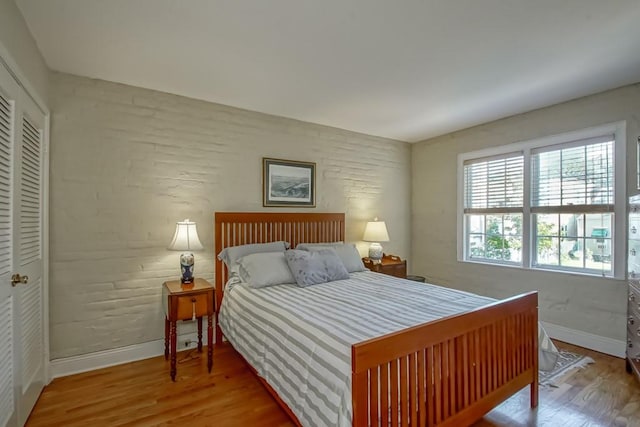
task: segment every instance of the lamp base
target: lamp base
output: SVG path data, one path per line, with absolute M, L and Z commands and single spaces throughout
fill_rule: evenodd
M 194 275 L 193 277 L 194 269 L 194 257 L 193 253 L 182 253 L 180 257 L 181 275 L 181 284 L 192 284 L 194 280 Z
M 381 263 L 381 260 L 383 256 L 383 249 L 380 243 L 371 243 L 371 244 L 369 248 L 369 257 L 375 265 L 376 264 Z

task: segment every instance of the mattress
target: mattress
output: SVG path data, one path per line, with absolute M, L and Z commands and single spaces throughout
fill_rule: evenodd
M 351 346 L 356 343 L 423 323 L 491 304 L 494 299 L 448 288 L 406 280 L 367 271 L 351 274 L 350 279 L 337 281 L 301 288 L 292 283 L 253 290 L 236 278 L 231 278 L 227 284 L 218 320 L 225 337 L 279 395 L 304 426 L 351 426 Z M 541 341 L 548 339 L 542 330 Z

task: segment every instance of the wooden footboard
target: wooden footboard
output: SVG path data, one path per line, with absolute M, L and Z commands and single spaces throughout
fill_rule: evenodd
M 531 407 L 536 407 L 538 399 L 538 298 L 537 291 L 505 300 L 471 311 L 445 318 L 353 345 L 352 350 L 353 426 L 455 426 L 470 425 L 507 398 L 530 383 Z

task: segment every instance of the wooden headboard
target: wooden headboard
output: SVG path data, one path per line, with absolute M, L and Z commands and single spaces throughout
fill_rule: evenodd
M 345 237 L 345 213 L 293 213 L 271 212 L 216 212 L 214 230 L 215 252 L 215 276 L 216 316 L 222 302 L 224 287 L 228 277 L 227 269 L 223 262 L 217 259 L 217 254 L 227 247 L 255 243 L 265 243 L 282 240 L 290 243 L 292 249 L 299 243 L 310 243 L 344 241 Z M 221 343 L 222 334 L 216 321 L 216 343 Z

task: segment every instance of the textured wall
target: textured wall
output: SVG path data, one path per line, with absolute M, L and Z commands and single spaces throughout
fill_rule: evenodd
M 51 318 L 51 353 L 53 359 L 160 339 L 164 334 L 160 287 L 164 280 L 178 278 L 178 253 L 166 250 L 175 229 L 175 222 L 187 218 L 195 220 L 206 251 L 196 253 L 196 275 L 213 280 L 213 211 L 262 211 L 262 156 L 317 162 L 317 209 L 301 211 L 346 212 L 348 241 L 360 241 L 367 220 L 376 215 L 386 220 L 392 241 L 385 245 L 386 251 L 408 257 L 410 248 L 410 148 L 409 144 L 271 116 L 124 85 L 56 73 L 51 75 L 52 128 L 51 133 L 51 269 L 50 292 Z M 358 246 L 364 254 L 367 246 L 361 242 Z
M 9 53 L 19 68 L 19 70 L 28 81 L 39 97 L 46 103 L 48 102 L 48 76 L 49 72 L 44 60 L 26 24 L 22 15 L 13 0 L 0 0 L 0 43 Z
M 629 195 L 636 193 L 636 143 L 640 130 L 640 84 L 626 87 L 523 114 L 418 143 L 412 146 L 412 257 L 415 272 L 429 277 L 432 282 L 496 297 L 504 297 L 531 290 L 540 290 L 540 318 L 547 322 L 619 340 L 625 340 L 626 320 L 626 291 L 624 281 L 568 274 L 536 271 L 458 262 L 456 253 L 457 213 L 457 154 L 575 130 L 623 120 L 627 120 L 627 191 Z

